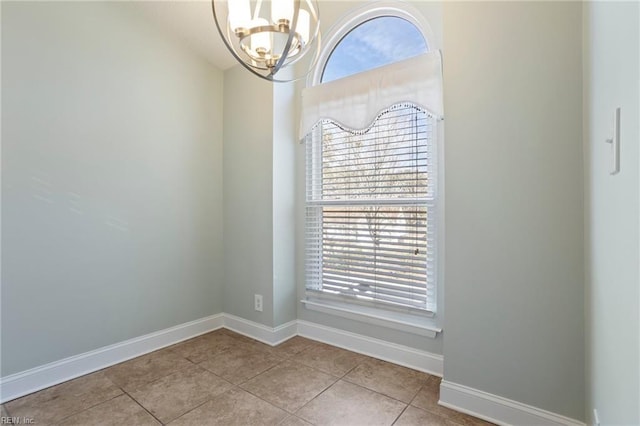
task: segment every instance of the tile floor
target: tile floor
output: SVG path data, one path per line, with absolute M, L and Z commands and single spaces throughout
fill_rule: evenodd
M 31 419 L 38 425 L 56 424 L 61 425 L 273 425 L 288 426 L 321 425 L 371 426 L 376 425 L 489 425 L 483 421 L 437 405 L 440 378 L 300 337 L 295 337 L 276 347 L 271 347 L 225 329 L 221 329 L 9 402 L 2 406 L 2 415 Z

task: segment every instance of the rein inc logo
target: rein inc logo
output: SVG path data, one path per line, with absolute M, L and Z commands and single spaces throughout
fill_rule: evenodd
M 29 417 L 19 417 L 4 416 L 0 417 L 0 424 L 15 425 L 26 425 L 35 424 L 35 422 L 33 418 Z

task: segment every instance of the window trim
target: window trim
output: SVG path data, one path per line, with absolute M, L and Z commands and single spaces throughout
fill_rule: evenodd
M 336 301 L 325 298 L 320 299 L 306 289 L 306 281 L 301 302 L 307 309 L 414 334 L 435 339 L 442 331 L 444 314 L 445 212 L 444 129 L 441 119 L 436 123 L 435 148 L 437 159 L 437 185 L 438 201 L 436 206 L 437 228 L 436 293 L 436 312 L 430 315 L 418 314 L 403 314 L 413 320 L 406 321 L 383 309 Z M 349 32 L 365 22 L 377 18 L 390 16 L 404 19 L 416 26 L 424 37 L 428 51 L 441 48 L 430 25 L 422 13 L 411 4 L 390 0 L 384 0 L 355 9 L 347 13 L 332 26 L 325 37 L 322 49 L 319 53 L 314 69 L 309 74 L 306 81 L 307 87 L 320 85 L 326 64 L 335 48 Z M 305 180 L 307 171 L 305 167 Z
M 435 338 L 442 330 L 434 320 L 433 316 L 425 314 L 411 314 L 394 312 L 360 305 L 325 299 L 327 298 L 315 298 L 307 296 L 307 298 L 300 301 L 307 309 L 370 324 L 381 326 L 430 338 Z

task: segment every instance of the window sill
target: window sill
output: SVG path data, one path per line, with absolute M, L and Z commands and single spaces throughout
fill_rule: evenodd
M 436 338 L 437 334 L 442 332 L 441 328 L 437 327 L 433 318 L 396 312 L 386 312 L 374 308 L 318 299 L 308 299 L 301 300 L 307 309 L 324 313 L 338 316 L 353 320 L 367 323 L 431 338 Z

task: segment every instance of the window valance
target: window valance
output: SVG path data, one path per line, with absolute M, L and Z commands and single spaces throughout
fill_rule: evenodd
M 440 51 L 432 51 L 419 56 L 344 78 L 304 89 L 302 95 L 302 113 L 299 134 L 300 140 L 309 133 L 318 122 L 328 119 L 350 129 L 363 129 L 368 127 L 383 110 L 398 103 L 412 103 L 423 108 L 438 118 L 443 117 L 442 82 L 442 64 Z

